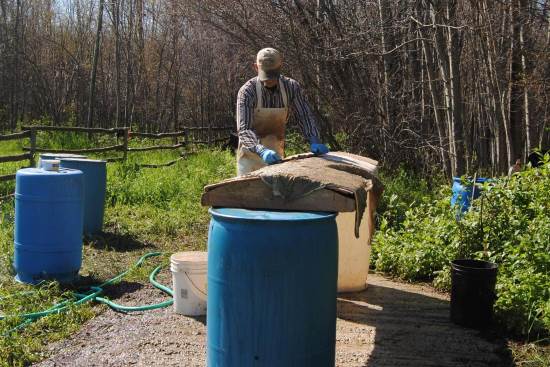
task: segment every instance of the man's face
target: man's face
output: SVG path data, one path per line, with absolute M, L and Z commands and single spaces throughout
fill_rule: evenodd
M 269 79 L 261 82 L 266 88 L 272 88 L 278 85 L 278 78 L 276 79 Z M 258 71 L 258 64 L 257 65 L 255 62 L 254 67 L 257 73 Z

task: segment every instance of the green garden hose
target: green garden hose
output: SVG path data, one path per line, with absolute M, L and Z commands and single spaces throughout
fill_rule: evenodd
M 71 301 L 67 300 L 56 304 L 45 310 L 37 312 L 14 315 L 0 315 L 0 321 L 9 318 L 14 318 L 23 319 L 22 323 L 2 334 L 2 336 L 7 336 L 13 332 L 21 329 L 33 322 L 43 317 L 54 314 L 59 314 L 69 310 L 71 306 L 83 304 L 90 301 L 93 301 L 105 304 L 117 311 L 124 312 L 130 312 L 151 310 L 169 306 L 173 303 L 173 299 L 154 304 L 137 306 L 127 306 L 121 305 L 100 296 L 104 291 L 104 287 L 111 285 L 119 281 L 130 272 L 131 268 L 97 286 L 92 286 L 88 292 L 84 293 L 73 292 L 72 294 L 76 301 Z M 149 274 L 149 281 L 153 286 L 171 296 L 173 296 L 173 290 L 163 285 L 156 281 L 156 277 L 163 266 L 158 266 Z M 141 266 L 146 259 L 161 255 L 161 252 L 152 252 L 144 255 L 135 263 L 135 267 Z

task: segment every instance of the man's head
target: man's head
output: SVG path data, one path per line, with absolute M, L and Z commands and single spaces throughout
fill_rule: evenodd
M 255 68 L 257 70 L 259 79 L 266 87 L 271 87 L 275 86 L 278 82 L 282 65 L 283 58 L 280 52 L 272 48 L 264 48 L 258 52 L 256 59 Z

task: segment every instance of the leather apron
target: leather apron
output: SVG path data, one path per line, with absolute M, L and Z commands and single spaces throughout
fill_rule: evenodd
M 289 111 L 287 94 L 281 78 L 279 81 L 279 86 L 283 103 L 283 108 L 262 108 L 262 93 L 261 82 L 257 78 L 256 85 L 257 102 L 253 114 L 253 120 L 251 126 L 259 139 L 260 144 L 278 153 L 282 159 L 284 156 L 284 142 L 286 126 Z M 261 159 L 259 155 L 242 147 L 240 141 L 237 152 L 237 175 L 241 176 L 266 166 L 266 163 Z

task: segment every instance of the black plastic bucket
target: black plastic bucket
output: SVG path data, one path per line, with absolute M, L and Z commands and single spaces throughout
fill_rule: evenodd
M 491 323 L 493 314 L 493 305 L 496 297 L 495 292 L 495 288 L 497 272 L 497 265 L 493 263 L 479 260 L 459 259 L 451 262 L 451 319 L 455 324 L 478 329 L 486 327 Z

